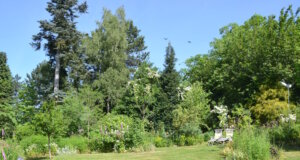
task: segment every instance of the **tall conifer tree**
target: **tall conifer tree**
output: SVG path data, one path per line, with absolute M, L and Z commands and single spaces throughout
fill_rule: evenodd
M 169 43 L 167 48 L 166 49 L 165 61 L 164 66 L 165 68 L 162 73 L 161 80 L 161 85 L 163 90 L 166 94 L 170 103 L 175 106 L 178 102 L 178 88 L 180 79 L 179 75 L 180 74 L 176 71 L 175 66 L 177 60 L 175 56 L 175 52 L 174 49 L 170 43 Z
M 47 56 L 49 56 L 52 63 L 53 61 L 55 74 L 54 75 L 54 94 L 58 94 L 60 87 L 60 79 L 61 71 L 65 71 L 66 66 L 70 57 L 75 54 L 78 47 L 79 41 L 81 35 L 76 29 L 76 24 L 75 19 L 78 18 L 78 13 L 85 13 L 87 9 L 86 1 L 78 6 L 78 0 L 51 0 L 48 4 L 46 9 L 50 14 L 53 18 L 50 20 L 43 20 L 39 21 L 40 25 L 40 32 L 36 35 L 33 36 L 33 41 L 32 46 L 37 50 L 41 49 L 42 41 L 46 39 L 46 43 L 44 44 L 44 48 L 47 52 Z
M 180 77 L 179 73 L 177 72 L 175 68 L 176 60 L 174 48 L 172 47 L 170 43 L 169 43 L 167 48 L 166 49 L 165 61 L 164 66 L 165 67 L 162 73 L 160 81 L 161 81 L 161 86 L 163 93 L 161 93 L 161 99 L 166 102 L 159 102 L 164 105 L 159 105 L 161 106 L 158 110 L 158 118 L 164 122 L 166 126 L 166 130 L 171 129 L 172 121 L 172 112 L 176 107 L 179 101 L 178 92 Z

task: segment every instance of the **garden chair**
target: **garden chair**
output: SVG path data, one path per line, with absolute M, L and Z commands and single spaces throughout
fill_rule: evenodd
M 218 139 L 222 138 L 222 129 L 215 129 L 215 133 L 214 137 L 209 140 L 208 143 L 208 144 L 212 144 L 211 145 L 215 143 L 215 141 L 216 143 Z
M 233 133 L 234 129 L 227 129 L 225 130 L 226 134 L 226 138 L 228 138 L 228 141 L 232 141 L 233 135 Z
M 225 129 L 226 136 L 224 137 L 219 138 L 217 141 L 219 143 L 223 143 L 224 145 L 225 142 L 232 141 L 233 133 L 233 129 Z

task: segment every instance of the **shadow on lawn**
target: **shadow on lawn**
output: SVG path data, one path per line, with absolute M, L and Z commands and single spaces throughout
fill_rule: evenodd
M 34 157 L 30 158 L 26 158 L 26 160 L 45 160 L 49 158 L 46 157 Z
M 294 145 L 283 145 L 281 148 L 286 151 L 288 152 L 291 151 L 300 151 L 300 146 Z

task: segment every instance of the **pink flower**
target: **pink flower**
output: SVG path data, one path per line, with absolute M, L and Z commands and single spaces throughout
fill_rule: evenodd
M 4 151 L 2 147 L 2 155 L 4 160 L 6 160 L 5 152 Z

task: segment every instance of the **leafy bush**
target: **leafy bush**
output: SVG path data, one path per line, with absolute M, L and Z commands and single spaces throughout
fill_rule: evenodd
M 160 136 L 156 136 L 154 140 L 155 147 L 168 147 L 172 145 L 172 141 L 170 139 L 161 137 Z
M 57 144 L 58 142 L 59 147 L 62 148 L 68 147 L 70 149 L 74 149 L 78 151 L 80 153 L 84 153 L 88 151 L 89 150 L 88 147 L 88 139 L 86 137 L 78 136 L 72 136 L 69 138 L 64 138 L 58 139 Z
M 285 145 L 300 145 L 300 126 L 292 123 L 291 124 L 287 123 L 282 124 L 282 125 L 269 129 L 269 133 L 271 142 L 280 146 Z
M 38 135 L 31 135 L 33 136 L 24 137 L 20 142 L 21 147 L 22 147 L 25 152 L 25 155 L 31 157 L 42 156 L 47 153 L 47 145 L 48 141 L 46 136 Z
M 34 135 L 35 132 L 34 127 L 34 126 L 28 123 L 26 123 L 22 125 L 18 125 L 16 128 L 16 134 L 15 132 L 17 140 L 19 140 L 19 141 L 25 137 L 29 136 Z
M 204 141 L 206 142 L 210 140 L 211 138 L 212 136 L 213 138 L 214 134 L 213 132 L 205 132 L 204 135 Z
M 131 148 L 140 146 L 144 144 L 145 140 L 145 138 L 146 134 L 144 130 L 144 126 L 142 121 L 135 119 L 129 128 L 128 131 L 125 132 L 124 137 L 124 138 L 126 149 L 130 149 Z
M 185 144 L 186 139 L 184 135 L 183 135 L 179 136 L 179 138 L 177 140 L 177 145 L 180 146 L 184 146 Z
M 186 137 L 186 145 L 188 146 L 195 145 L 197 143 L 197 139 L 195 137 L 189 136 L 191 137 Z
M 116 139 L 113 137 L 107 134 L 108 135 L 96 134 L 98 133 L 93 133 L 91 137 L 89 145 L 91 150 L 93 151 L 104 152 L 110 152 L 114 151 L 114 146 L 116 142 Z
M 145 141 L 146 134 L 144 130 L 144 125 L 142 121 L 137 119 L 133 119 L 126 116 L 116 115 L 110 114 L 102 118 L 99 123 L 100 129 L 95 131 L 91 134 L 91 138 L 89 146 L 92 151 L 109 152 L 115 151 L 116 152 L 123 152 L 126 150 L 130 150 L 134 148 L 138 148 L 144 145 Z
M 266 160 L 270 158 L 270 144 L 267 132 L 257 129 L 251 130 L 253 129 L 248 128 L 248 129 L 241 130 L 240 132 L 236 132 L 236 133 L 233 138 L 233 146 L 234 150 L 233 154 L 235 157 L 235 159 L 241 159 L 238 157 L 242 157 L 242 159 L 255 160 L 259 159 L 260 160 Z

